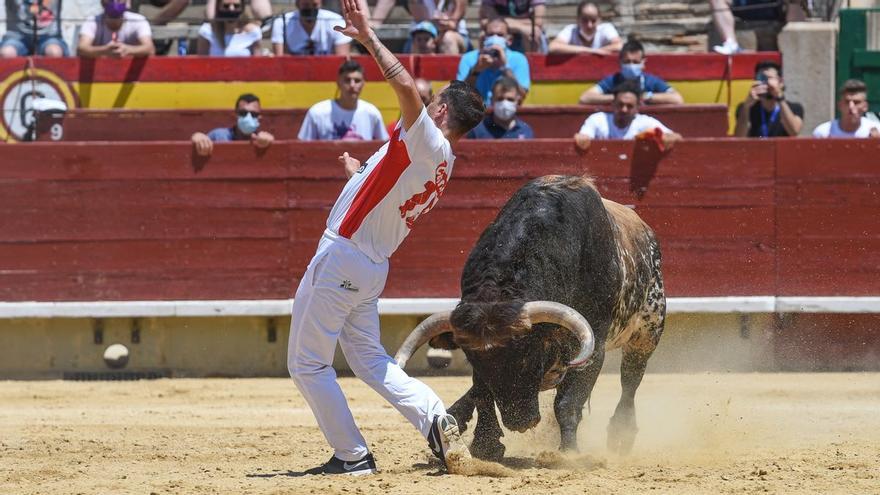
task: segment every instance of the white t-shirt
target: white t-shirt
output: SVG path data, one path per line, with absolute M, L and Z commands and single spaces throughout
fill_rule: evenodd
M 598 23 L 590 48 L 598 49 L 610 43 L 614 40 L 620 37 L 618 32 L 611 23 Z M 584 41 L 579 34 L 579 28 L 577 24 L 568 24 L 557 35 L 557 39 L 573 46 L 584 46 Z
M 592 139 L 633 139 L 642 132 L 648 130 L 658 127 L 665 133 L 671 133 L 672 131 L 655 118 L 637 113 L 630 125 L 625 128 L 620 128 L 615 125 L 613 113 L 607 112 L 598 112 L 589 116 L 585 121 L 579 132 L 586 135 Z
M 148 20 L 143 15 L 128 11 L 123 14 L 123 22 L 120 29 L 116 33 L 116 40 L 127 45 L 140 45 L 140 38 L 152 38 L 152 33 L 151 28 Z M 101 46 L 109 44 L 114 37 L 114 32 L 107 28 L 103 21 L 103 13 L 83 22 L 80 28 L 80 36 L 93 37 L 92 46 Z
M 818 138 L 869 138 L 871 129 L 876 129 L 880 130 L 880 123 L 862 116 L 859 128 L 854 132 L 847 132 L 841 129 L 837 119 L 820 124 L 813 130 L 813 137 Z
M 314 105 L 308 110 L 298 134 L 299 140 L 388 140 L 388 134 L 383 122 L 380 111 L 372 104 L 360 99 L 355 110 L 346 110 L 339 106 L 335 100 L 324 100 Z
M 305 55 L 333 55 L 335 46 L 350 43 L 351 39 L 333 29 L 334 26 L 345 27 L 345 22 L 341 15 L 319 8 L 317 20 L 311 34 L 307 33 L 301 24 L 299 11 L 286 14 L 283 23 L 281 18 L 276 18 L 273 23 L 270 41 L 274 44 L 284 44 L 284 25 L 286 22 L 287 34 L 287 51 L 294 54 Z M 309 47 L 309 39 L 313 44 L 312 48 Z
M 224 37 L 225 39 L 225 47 L 220 44 L 212 29 L 211 23 L 206 22 L 201 25 L 198 32 L 199 36 L 210 43 L 209 56 L 222 56 L 231 57 L 252 56 L 251 46 L 262 39 L 262 33 L 258 27 L 251 25 L 246 26 L 242 32 L 238 33 L 226 33 Z
M 449 142 L 424 109 L 407 132 L 399 124 L 390 139 L 349 179 L 328 218 L 327 227 L 332 233 L 350 239 L 373 261 L 380 263 L 390 257 L 413 227 L 418 218 L 432 209 L 442 195 L 452 173 L 455 158 Z

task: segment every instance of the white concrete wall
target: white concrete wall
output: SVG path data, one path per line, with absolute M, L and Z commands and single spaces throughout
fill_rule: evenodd
M 787 100 L 800 102 L 804 106 L 805 114 L 804 124 L 800 135 L 809 136 L 817 125 L 834 117 L 834 95 L 836 55 L 837 27 L 835 23 L 806 22 L 794 22 L 786 25 L 779 37 L 779 44 L 782 55 Z

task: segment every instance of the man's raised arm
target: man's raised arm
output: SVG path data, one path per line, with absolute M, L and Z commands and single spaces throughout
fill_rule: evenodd
M 362 43 L 374 58 L 383 74 L 396 93 L 399 101 L 403 128 L 407 131 L 419 116 L 424 106 L 418 93 L 414 80 L 401 63 L 380 41 L 370 26 L 369 19 L 369 11 L 365 3 L 361 0 L 342 0 L 343 14 L 346 22 L 345 27 L 334 27 L 334 29 Z

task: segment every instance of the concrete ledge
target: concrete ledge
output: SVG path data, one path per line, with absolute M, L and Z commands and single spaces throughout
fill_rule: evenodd
M 271 316 L 289 315 L 293 299 L 280 300 L 177 301 L 106 301 L 84 302 L 0 302 L 0 318 L 85 318 L 152 317 Z M 786 297 L 764 296 L 733 296 L 729 297 L 680 297 L 668 299 L 668 313 L 880 313 L 880 297 Z M 454 308 L 458 300 L 454 298 L 397 298 L 379 300 L 379 313 L 385 315 L 425 315 Z

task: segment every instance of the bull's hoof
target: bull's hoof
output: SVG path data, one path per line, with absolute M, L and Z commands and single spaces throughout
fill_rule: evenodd
M 634 418 L 627 420 L 620 419 L 615 415 L 609 423 L 607 431 L 608 435 L 607 442 L 608 449 L 613 452 L 620 455 L 628 455 L 632 450 L 638 430 Z
M 497 462 L 501 461 L 503 459 L 506 447 L 498 440 L 487 440 L 479 441 L 475 438 L 470 447 L 470 451 L 473 456 L 480 459 Z

